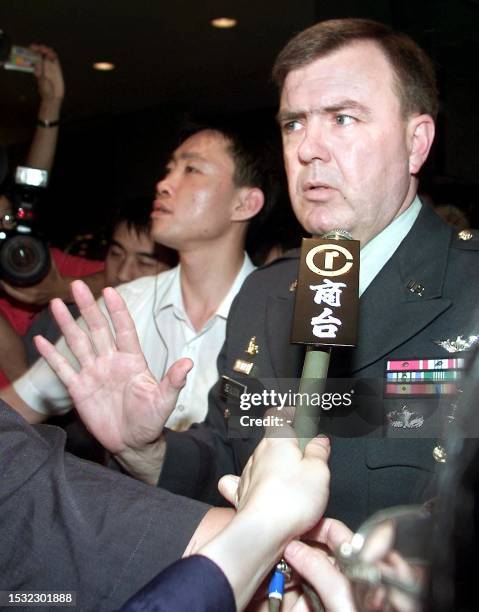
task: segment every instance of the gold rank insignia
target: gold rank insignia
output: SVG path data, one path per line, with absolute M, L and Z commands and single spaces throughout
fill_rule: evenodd
M 458 233 L 458 237 L 460 240 L 467 241 L 471 240 L 473 238 L 473 234 L 471 231 L 467 230 L 463 230 Z
M 433 455 L 434 460 L 438 463 L 446 463 L 448 458 L 447 452 L 444 447 L 440 444 L 437 444 L 434 448 L 432 453 Z
M 249 375 L 252 369 L 254 364 L 250 362 L 245 361 L 241 359 L 237 359 L 234 364 L 232 369 L 236 372 L 241 373 L 248 375 Z
M 290 284 L 289 288 L 289 292 L 291 292 L 291 293 L 295 292 L 299 281 L 295 280 Z
M 259 351 L 259 347 L 256 343 L 256 336 L 254 336 L 249 340 L 246 350 L 245 348 L 245 353 L 252 356 L 256 355 Z

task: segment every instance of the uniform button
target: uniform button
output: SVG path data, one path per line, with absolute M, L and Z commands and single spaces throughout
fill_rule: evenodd
M 183 412 L 184 412 L 185 408 L 185 406 L 183 405 L 178 405 L 177 408 L 178 411 Z
M 458 237 L 460 240 L 467 241 L 471 240 L 473 237 L 473 233 L 468 230 L 463 230 L 458 233 Z
M 433 457 L 436 462 L 441 463 L 446 463 L 447 459 L 447 453 L 443 446 L 442 446 L 438 444 L 434 447 L 433 452 Z

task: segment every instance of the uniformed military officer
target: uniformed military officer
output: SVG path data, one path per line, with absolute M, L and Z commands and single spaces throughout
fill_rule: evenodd
M 370 382 L 380 393 L 371 395 L 370 410 L 354 416 L 370 427 L 342 436 L 339 409 L 329 414 L 338 435 L 332 440 L 331 469 L 331 498 L 327 513 L 348 523 L 352 528 L 378 508 L 417 501 L 430 494 L 426 491 L 434 468 L 446 458 L 439 439 L 443 433 L 435 421 L 438 397 L 447 408 L 442 412 L 449 421 L 454 418 L 453 388 L 462 365 L 462 351 L 473 342 L 477 331 L 472 317 L 479 299 L 478 237 L 474 232 L 456 233 L 417 198 L 418 174 L 429 153 L 434 136 L 434 120 L 438 105 L 434 72 L 431 62 L 412 40 L 380 23 L 358 19 L 324 21 L 295 36 L 279 54 L 273 73 L 281 93 L 279 120 L 292 205 L 303 227 L 314 236 L 341 226 L 361 242 L 359 338 L 357 348 L 338 350 L 333 354 L 330 375 Z M 211 391 L 207 421 L 180 433 L 161 429 L 171 407 L 147 369 L 133 340 L 123 350 L 136 353 L 137 367 L 128 373 L 130 354 L 99 340 L 106 331 L 105 322 L 93 330 L 99 355 L 89 354 L 84 370 L 77 375 L 58 362 L 52 347 L 42 344 L 42 352 L 67 382 L 84 420 L 88 421 L 100 406 L 116 424 L 111 433 L 102 432 L 102 441 L 127 471 L 147 481 L 186 495 L 216 501 L 216 481 L 221 474 L 240 471 L 259 439 L 258 427 L 247 428 L 231 415 L 239 410 L 243 394 L 262 393 L 263 388 L 287 392 L 301 373 L 304 351 L 289 340 L 298 257 L 292 253 L 251 275 L 231 308 L 225 344 L 217 362 L 221 379 Z M 97 361 L 112 358 L 122 365 L 122 378 L 115 382 L 115 394 L 101 379 Z M 123 307 L 116 295 L 104 296 L 116 313 L 118 325 L 127 328 Z M 85 288 L 77 284 L 76 295 L 86 311 L 92 306 Z M 177 364 L 178 372 L 184 374 L 191 365 L 187 360 Z M 253 407 L 250 413 L 262 417 L 265 406 Z

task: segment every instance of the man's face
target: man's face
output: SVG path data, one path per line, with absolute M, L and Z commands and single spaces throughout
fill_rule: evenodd
M 402 117 L 399 98 L 394 88 L 393 71 L 382 51 L 372 42 L 360 41 L 349 45 L 288 74 L 282 91 L 279 115 L 290 196 L 296 216 L 305 229 L 316 236 L 335 228 L 345 229 L 364 244 L 383 229 L 411 203 L 416 189 L 415 179 L 411 176 L 409 122 Z
M 156 241 L 179 250 L 191 249 L 205 241 L 212 241 L 225 235 L 231 227 L 231 213 L 238 190 L 234 185 L 233 178 L 235 168 L 233 159 L 227 148 L 229 143 L 220 133 L 208 130 L 197 133 L 186 140 L 175 151 L 167 166 L 167 175 L 157 184 L 152 216 L 153 224 L 152 232 Z
M 120 223 L 116 228 L 113 234 L 111 243 L 105 261 L 105 274 L 107 286 L 114 286 L 137 279 L 143 276 L 153 275 L 170 268 L 170 266 L 155 257 L 155 244 L 150 236 L 146 233 L 137 233 L 135 229 L 129 228 L 126 223 Z

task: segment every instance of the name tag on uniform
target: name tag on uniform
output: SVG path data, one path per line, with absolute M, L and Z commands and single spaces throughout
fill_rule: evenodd
M 247 386 L 242 384 L 227 376 L 223 375 L 221 378 L 221 382 L 220 391 L 221 397 L 225 400 L 229 399 L 240 400 L 241 395 L 247 391 Z
M 248 375 L 251 373 L 254 364 L 251 362 L 246 361 L 241 359 L 237 359 L 234 364 L 232 369 L 236 372 Z

